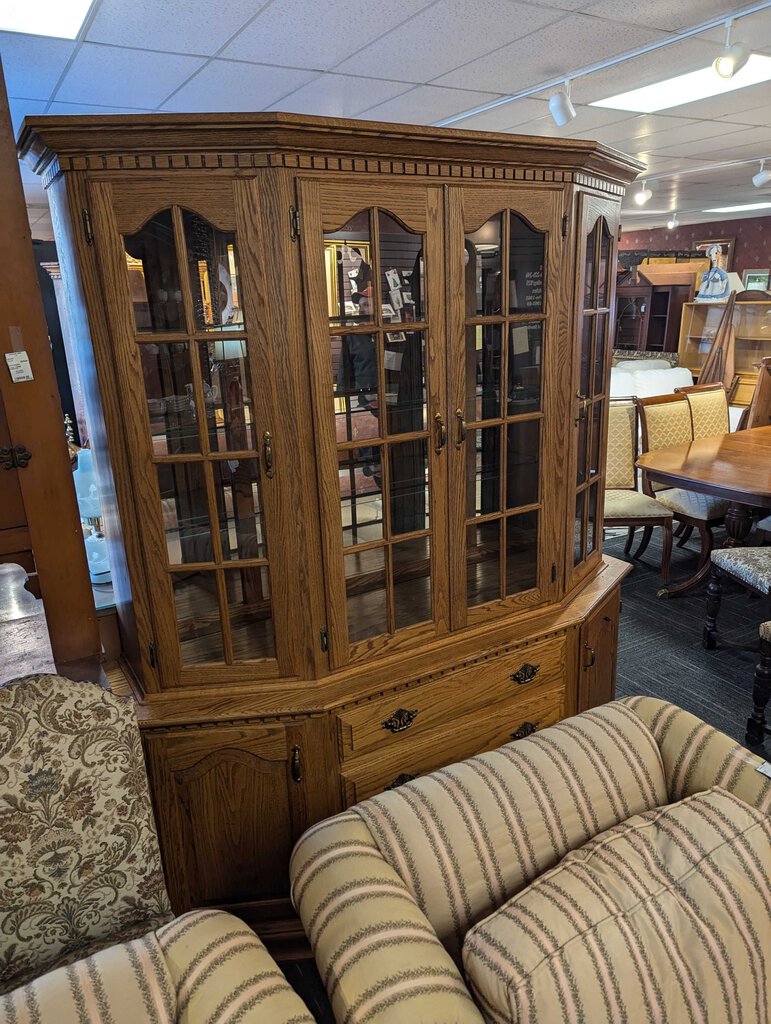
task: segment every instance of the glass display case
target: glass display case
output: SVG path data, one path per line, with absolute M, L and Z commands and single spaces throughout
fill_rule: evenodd
M 734 306 L 733 326 L 735 333 L 735 372 L 738 377 L 738 385 L 731 403 L 738 406 L 748 406 L 751 400 L 757 378 L 756 365 L 763 356 L 771 355 L 771 301 L 736 302 Z M 725 303 L 686 303 L 683 308 L 678 351 L 680 365 L 687 367 L 698 381 L 699 373 L 714 340 L 725 310 Z

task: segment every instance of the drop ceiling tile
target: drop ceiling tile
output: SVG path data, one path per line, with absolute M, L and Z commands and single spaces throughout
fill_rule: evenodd
M 391 100 L 362 112 L 368 119 L 428 125 L 499 98 L 496 94 L 458 90 L 431 86 L 419 86 Z
M 626 145 L 630 144 L 630 140 L 637 140 L 637 145 L 643 145 L 647 139 L 656 133 L 673 129 L 683 129 L 698 122 L 690 119 L 654 114 L 647 114 L 641 115 L 630 113 L 627 120 L 623 120 L 600 131 L 602 141 L 620 148 L 622 143 Z
M 670 137 L 662 147 L 655 145 L 655 136 L 650 140 L 655 146 L 654 151 L 663 155 L 676 155 L 688 157 L 704 157 L 716 163 L 740 158 L 737 154 L 751 146 L 751 153 L 757 152 L 760 157 L 765 156 L 771 147 L 771 127 L 761 128 L 732 126 L 732 130 L 720 131 L 719 127 L 706 121 L 705 130 L 718 127 L 718 131 L 707 138 L 677 141 Z
M 461 129 L 499 132 L 508 131 L 544 115 L 548 115 L 548 105 L 546 100 L 534 98 L 525 98 L 503 104 L 488 111 L 463 120 L 452 126 Z
M 298 113 L 337 117 L 356 117 L 364 110 L 393 98 L 414 87 L 406 83 L 328 73 L 321 75 L 269 108 Z
M 489 90 L 509 94 L 567 75 L 578 69 L 663 38 L 665 34 L 650 29 L 624 25 L 578 14 L 572 14 L 551 25 L 534 32 L 525 39 L 508 44 L 485 56 L 461 66 L 439 78 L 434 84 Z
M 0 54 L 3 64 L 8 95 L 47 100 L 65 68 L 77 45 L 74 41 L 5 32 L 0 32 Z
M 631 3 L 626 0 L 600 0 L 586 9 L 586 13 L 609 19 L 636 25 L 641 25 L 673 32 L 691 27 L 726 14 L 726 0 L 679 0 L 675 3 L 670 0 L 647 0 L 643 3 Z
M 745 41 L 754 51 L 768 51 L 771 44 L 771 9 L 767 9 L 751 15 L 735 19 L 732 34 L 733 41 Z M 720 49 L 725 43 L 725 28 L 720 26 L 706 32 L 703 37 L 712 42 Z M 726 16 L 731 13 L 727 11 Z
M 587 106 L 575 103 L 577 118 L 559 130 L 559 134 L 572 137 L 596 139 L 599 130 L 618 125 L 628 120 L 628 115 L 624 112 Z
M 99 104 L 84 104 L 68 103 L 56 101 L 50 104 L 47 113 L 59 115 L 114 114 L 144 113 L 148 112 L 153 108 L 106 106 Z
M 88 104 L 97 102 L 104 105 L 124 106 L 128 102 L 133 106 L 148 109 L 156 107 L 171 92 L 204 63 L 201 58 L 167 54 L 86 43 L 79 50 L 55 98 L 59 101 Z
M 222 57 L 272 64 L 322 70 L 330 69 L 355 52 L 408 19 L 429 4 L 431 0 L 401 0 L 397 3 L 384 4 L 379 0 L 273 0 L 258 16 L 222 53 Z M 393 79 L 399 77 L 381 56 L 362 73 Z
M 44 100 L 29 100 L 21 98 L 9 97 L 9 103 L 14 133 L 18 135 L 22 123 L 25 117 L 29 115 L 34 115 L 43 113 L 47 104 Z
M 284 96 L 297 90 L 315 77 L 315 72 L 221 60 L 215 60 L 210 63 L 171 97 L 162 108 L 167 111 L 195 112 L 236 111 L 261 111 L 278 102 Z
M 652 153 L 677 151 L 681 155 L 688 156 L 688 146 L 696 144 L 702 147 L 706 140 L 718 140 L 715 144 L 722 148 L 720 140 L 725 139 L 725 146 L 731 146 L 735 137 L 741 133 L 756 130 L 743 125 L 721 124 L 709 121 L 698 121 L 691 124 L 668 129 L 636 140 L 636 147 Z
M 103 0 L 87 33 L 88 41 L 141 49 L 149 46 L 154 50 L 176 53 L 214 55 L 265 3 L 252 0 L 230 0 L 226 3 L 219 4 L 197 0 L 132 0 L 131 4 L 122 0 Z
M 671 112 L 679 116 L 698 118 L 714 118 L 738 116 L 741 111 L 765 107 L 767 124 L 771 117 L 771 83 L 764 83 L 748 87 L 720 96 L 716 96 L 671 108 Z
M 384 74 L 399 80 L 426 83 L 460 65 L 481 57 L 503 44 L 519 39 L 562 18 L 562 11 L 548 10 L 512 0 L 477 0 L 472 4 L 457 0 L 439 0 L 406 24 L 366 47 L 342 63 L 337 70 L 363 75 Z M 487 88 L 465 82 L 456 84 L 463 88 Z

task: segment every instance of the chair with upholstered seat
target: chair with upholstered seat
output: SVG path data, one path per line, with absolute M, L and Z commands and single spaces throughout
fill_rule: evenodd
M 760 623 L 759 632 L 759 657 L 755 669 L 753 689 L 753 710 L 747 722 L 746 740 L 748 744 L 755 746 L 763 743 L 765 735 L 771 731 L 766 721 L 765 709 L 771 696 L 771 620 Z
M 662 553 L 661 572 L 663 582 L 667 584 L 672 543 L 672 525 L 673 513 L 654 498 L 640 492 L 637 488 L 637 453 L 638 419 L 636 406 L 632 399 L 610 399 L 609 406 L 606 482 L 603 526 L 608 527 L 628 526 L 628 535 L 624 551 L 629 554 L 637 527 L 643 527 L 643 537 L 634 558 L 639 558 L 645 550 L 655 527 L 662 528 Z
M 730 504 L 724 499 L 693 491 L 650 481 L 647 474 L 643 472 L 642 485 L 643 491 L 671 510 L 676 520 L 687 527 L 695 527 L 701 536 L 699 567 L 705 565 L 713 546 L 712 528 L 720 524 Z M 640 415 L 643 453 L 676 446 L 693 440 L 693 428 L 689 403 L 684 394 L 670 394 L 635 400 Z
M 245 1024 L 313 1024 L 313 1020 L 256 935 L 241 920 L 216 909 L 196 910 L 174 919 L 166 891 L 138 729 L 131 702 L 90 683 L 78 683 L 52 674 L 14 680 L 0 689 L 0 1019 L 18 1024 L 73 1024 L 80 1021 L 110 1021 L 114 1024 L 192 1024 L 206 1020 L 237 1020 Z
M 763 547 L 737 547 L 719 549 L 711 552 L 712 569 L 707 590 L 707 613 L 703 633 L 703 647 L 712 650 L 717 646 L 717 617 L 721 606 L 723 578 L 727 577 L 742 585 L 753 593 L 766 599 L 771 595 L 771 548 Z
M 717 436 L 730 432 L 730 423 L 728 401 L 725 387 L 719 383 L 713 384 L 700 384 L 687 387 L 677 387 L 675 393 L 684 394 L 688 403 L 691 417 L 693 438 Z

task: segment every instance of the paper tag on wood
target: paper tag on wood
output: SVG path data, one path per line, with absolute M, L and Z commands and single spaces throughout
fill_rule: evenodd
M 13 382 L 18 383 L 28 381 L 32 381 L 34 378 L 28 355 L 25 351 L 6 353 L 5 357 Z

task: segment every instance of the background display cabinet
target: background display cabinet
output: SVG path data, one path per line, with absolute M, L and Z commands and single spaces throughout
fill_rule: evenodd
M 739 379 L 738 387 L 732 398 L 732 404 L 745 407 L 751 403 L 757 378 L 757 365 L 762 358 L 771 354 L 771 300 L 760 301 L 736 302 L 734 308 L 733 323 L 735 334 L 735 371 Z M 725 303 L 700 303 L 685 303 L 683 310 L 678 351 L 680 364 L 691 370 L 697 380 L 702 366 L 712 345 L 725 310 Z
M 293 934 L 286 870 L 292 842 L 313 821 L 400 781 L 531 732 L 613 695 L 619 583 L 626 567 L 601 554 L 602 493 L 619 205 L 638 163 L 598 144 L 273 114 L 28 118 L 19 139 L 20 152 L 44 178 L 51 200 L 66 296 L 78 343 L 112 555 L 125 665 L 136 695 L 169 888 L 177 912 L 192 906 L 228 906 L 278 941 Z

